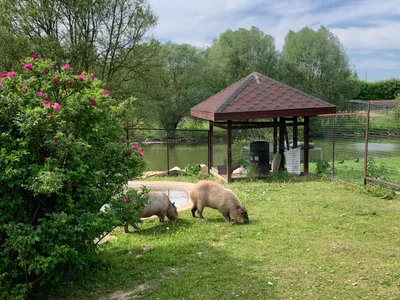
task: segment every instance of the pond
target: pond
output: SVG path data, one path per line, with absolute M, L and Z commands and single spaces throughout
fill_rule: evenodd
M 208 158 L 208 151 L 206 143 L 196 144 L 180 144 L 169 144 L 170 162 L 170 168 L 176 166 L 183 168 L 190 164 L 196 163 L 201 164 L 207 164 Z M 346 137 L 336 138 L 335 153 L 335 160 L 347 160 L 351 159 L 362 158 L 364 154 L 364 138 Z M 395 138 L 379 137 L 369 138 L 369 157 L 379 158 L 390 157 L 400 157 L 400 140 Z M 145 158 L 148 163 L 149 170 L 154 171 L 167 170 L 167 157 L 166 144 L 144 144 L 140 146 L 145 147 Z M 310 151 L 310 160 L 316 160 L 321 158 L 324 160 L 331 161 L 332 155 L 332 139 L 321 139 L 315 138 L 311 141 L 317 148 Z M 226 155 L 226 144 L 215 144 L 213 153 L 214 155 L 214 165 L 224 164 Z M 233 145 L 233 157 L 240 155 L 242 153 L 241 146 L 237 146 Z M 270 161 L 272 156 L 270 155 Z

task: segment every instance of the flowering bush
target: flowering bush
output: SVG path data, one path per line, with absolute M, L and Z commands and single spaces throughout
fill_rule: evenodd
M 59 70 L 52 66 L 52 62 L 32 56 L 21 67 L 21 72 L 11 72 L 0 74 L 0 276 L 0 294 L 5 293 L 14 298 L 25 297 L 32 287 L 37 284 L 58 283 L 70 269 L 90 262 L 95 247 L 93 240 L 123 221 L 112 218 L 113 214 L 99 213 L 100 206 L 118 197 L 123 204 L 123 187 L 129 179 L 136 177 L 145 167 L 141 151 L 120 141 L 123 134 L 119 105 L 102 86 L 102 82 L 96 79 L 92 73 L 89 78 L 85 72 L 75 76 L 67 63 Z M 136 193 L 139 205 L 144 205 L 146 198 Z M 138 210 L 137 205 L 130 210 Z

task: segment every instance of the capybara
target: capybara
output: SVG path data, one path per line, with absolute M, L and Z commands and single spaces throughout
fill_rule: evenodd
M 230 189 L 227 189 L 217 183 L 209 181 L 201 181 L 191 187 L 189 194 L 193 204 L 191 211 L 194 218 L 195 216 L 196 209 L 201 219 L 204 219 L 203 214 L 203 209 L 206 207 L 214 208 L 220 211 L 224 217 L 226 221 L 230 222 L 233 219 L 238 222 L 244 224 L 248 224 L 249 222 L 248 214 L 244 206 Z
M 164 192 L 151 191 L 149 194 L 149 202 L 139 214 L 139 218 L 146 218 L 155 215 L 159 217 L 160 222 L 165 222 L 165 217 L 171 220 L 174 220 L 178 218 L 178 213 L 175 204 L 171 202 L 168 196 Z M 137 229 L 141 229 L 133 222 L 129 222 L 133 227 Z M 129 232 L 128 227 L 128 222 L 124 226 L 125 232 Z

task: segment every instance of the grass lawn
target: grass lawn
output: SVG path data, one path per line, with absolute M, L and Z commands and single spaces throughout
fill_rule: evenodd
M 204 214 L 208 221 L 191 218 L 190 210 L 181 213 L 179 222 L 162 224 L 155 220 L 144 221 L 143 231 L 124 235 L 120 229 L 116 230 L 116 237 L 100 247 L 100 257 L 104 259 L 109 267 L 93 271 L 81 278 L 66 283 L 54 294 L 52 299 L 110 299 L 115 292 L 131 294 L 134 299 L 359 299 L 398 299 L 400 292 L 400 202 L 398 198 L 390 201 L 375 198 L 357 189 L 336 183 L 310 181 L 304 182 L 271 183 L 257 182 L 235 182 L 229 186 L 247 206 L 250 219 L 250 225 L 238 225 L 227 223 L 217 211 L 206 208 Z M 143 252 L 144 245 L 151 245 L 155 249 Z

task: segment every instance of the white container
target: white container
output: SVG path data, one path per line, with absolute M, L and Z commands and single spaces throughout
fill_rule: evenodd
M 295 174 L 300 174 L 300 148 L 295 148 L 284 152 L 286 163 L 286 168 L 288 172 L 288 173 Z

